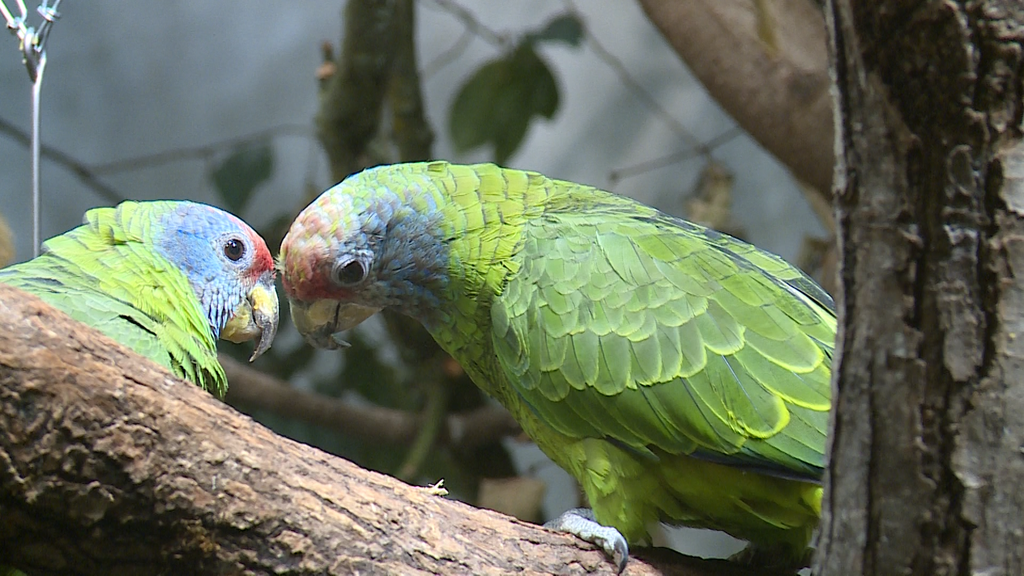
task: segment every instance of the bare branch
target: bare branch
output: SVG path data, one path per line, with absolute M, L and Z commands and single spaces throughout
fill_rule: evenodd
M 674 133 L 699 154 L 704 156 L 710 161 L 709 149 L 651 95 L 640 82 L 633 78 L 625 64 L 604 46 L 597 36 L 585 29 L 587 43 L 596 56 L 610 68 L 624 85 L 653 113 Z M 586 21 L 572 0 L 566 0 L 566 4 L 580 22 Z
M 396 3 L 384 0 L 350 0 L 346 5 L 344 17 L 345 26 L 342 49 L 338 59 L 336 72 L 329 77 L 321 94 L 321 102 L 316 121 L 318 136 L 328 157 L 332 176 L 337 182 L 373 163 L 367 152 L 368 144 L 378 130 L 395 48 L 392 43 L 395 21 L 400 10 Z
M 431 2 L 439 8 L 451 14 L 456 18 L 461 21 L 467 30 L 485 41 L 497 47 L 507 47 L 510 41 L 510 36 L 496 31 L 480 20 L 471 12 L 459 3 L 452 0 L 431 0 Z
M 394 138 L 399 150 L 399 159 L 404 162 L 431 160 L 431 151 L 434 135 L 426 119 L 417 60 L 414 19 L 415 12 L 412 0 L 401 0 L 398 4 L 398 8 L 394 26 L 394 48 L 392 69 L 388 95 L 392 113 Z
M 219 358 L 229 380 L 228 401 L 247 409 L 259 409 L 298 419 L 366 441 L 397 446 L 408 446 L 414 441 L 423 423 L 420 416 L 406 411 L 371 405 L 356 406 L 342 400 L 291 387 L 285 382 L 222 354 Z M 507 411 L 497 406 L 489 405 L 470 412 L 448 415 L 439 433 L 439 442 L 448 444 L 457 450 L 467 450 L 520 432 L 520 427 Z
M 679 163 L 698 156 L 703 156 L 705 161 L 713 162 L 710 155 L 715 149 L 730 142 L 744 132 L 740 126 L 733 126 L 704 143 L 698 148 L 692 148 L 667 154 L 655 159 L 643 161 L 633 165 L 613 170 L 609 173 L 609 179 L 612 183 L 641 174 L 645 174 L 658 169 Z
M 184 160 L 208 160 L 218 153 L 242 145 L 270 140 L 277 136 L 286 135 L 308 137 L 313 136 L 313 129 L 310 125 L 296 124 L 284 124 L 258 130 L 249 134 L 223 139 L 209 144 L 184 147 L 93 165 L 90 170 L 95 174 L 108 174 L 132 171 Z
M 466 29 L 450 47 L 439 54 L 429 61 L 424 67 L 422 76 L 426 79 L 430 78 L 439 71 L 459 58 L 466 50 L 475 36 L 469 29 Z
M 271 139 L 278 136 L 287 135 L 310 137 L 314 133 L 311 126 L 295 124 L 285 124 L 259 130 L 252 133 L 207 144 L 167 150 L 151 154 L 92 165 L 87 164 L 56 148 L 46 145 L 41 146 L 41 155 L 49 160 L 75 174 L 81 182 L 107 201 L 116 204 L 126 199 L 125 195 L 100 180 L 101 175 L 118 173 L 146 168 L 183 160 L 195 159 L 202 160 L 208 159 L 220 151 L 244 144 Z M 27 148 L 30 146 L 30 135 L 5 119 L 0 118 L 0 133 L 6 134 L 19 144 Z

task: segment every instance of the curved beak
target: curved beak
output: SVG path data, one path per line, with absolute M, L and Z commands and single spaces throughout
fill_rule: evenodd
M 272 275 L 268 273 L 258 281 L 248 293 L 246 300 L 240 304 L 234 315 L 221 332 L 221 338 L 237 343 L 257 339 L 250 363 L 270 348 L 276 335 L 279 317 L 279 302 Z
M 289 299 L 293 322 L 307 343 L 318 348 L 334 349 L 348 347 L 348 343 L 339 337 L 339 333 L 354 327 L 380 310 L 351 303 L 344 303 L 333 300 L 318 300 L 311 302 L 305 302 Z

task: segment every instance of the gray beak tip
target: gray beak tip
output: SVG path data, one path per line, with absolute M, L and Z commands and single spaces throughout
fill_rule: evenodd
M 337 345 L 337 348 L 343 349 L 351 347 L 350 343 L 341 338 L 341 332 L 335 333 L 330 336 L 331 340 Z
M 260 330 L 260 334 L 253 352 L 248 362 L 252 362 L 268 350 L 271 346 L 276 335 L 277 327 L 276 318 L 271 318 L 257 311 L 254 314 L 254 321 Z

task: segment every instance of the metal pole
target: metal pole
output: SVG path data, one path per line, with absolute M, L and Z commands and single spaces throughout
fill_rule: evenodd
M 41 88 L 46 62 L 46 55 L 44 50 L 41 54 L 36 71 L 36 77 L 33 82 L 32 99 L 32 134 L 31 151 L 32 173 L 32 188 L 33 234 L 32 239 L 33 257 L 38 256 L 40 247 L 41 209 L 40 160 L 40 148 L 41 144 L 40 133 L 40 98 Z
M 42 81 L 47 59 L 46 55 L 45 44 L 54 21 L 60 16 L 57 11 L 61 0 L 54 0 L 52 7 L 47 0 L 43 0 L 37 10 L 43 20 L 38 29 L 26 25 L 27 9 L 24 0 L 14 0 L 21 14 L 17 17 L 13 16 L 3 0 L 0 0 L 0 14 L 4 18 L 7 28 L 19 38 L 24 62 L 33 85 L 32 94 L 32 132 L 31 145 L 32 177 L 32 235 L 33 257 L 38 255 L 40 243 L 41 188 L 40 181 L 40 100 Z

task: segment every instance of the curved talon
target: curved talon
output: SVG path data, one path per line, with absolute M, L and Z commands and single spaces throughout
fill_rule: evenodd
M 581 539 L 599 546 L 612 558 L 617 567 L 618 573 L 622 574 L 628 562 L 629 554 L 627 541 L 616 528 L 603 525 L 596 521 L 592 510 L 587 508 L 574 508 L 566 511 L 556 518 L 544 524 L 545 528 L 568 533 L 575 535 Z

